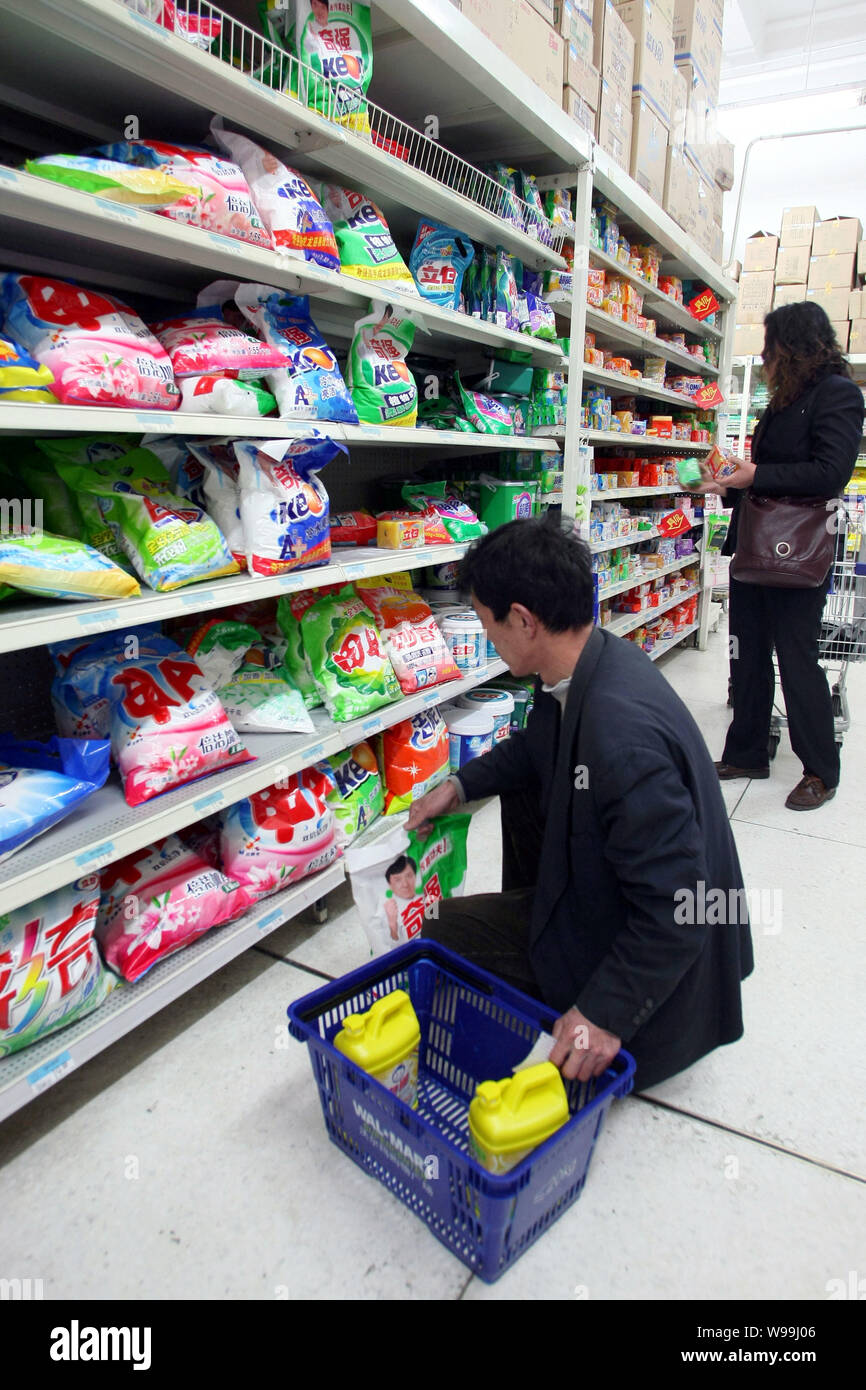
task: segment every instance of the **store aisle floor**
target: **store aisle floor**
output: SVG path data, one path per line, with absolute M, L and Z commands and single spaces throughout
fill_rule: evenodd
M 319 927 L 307 915 L 282 929 L 0 1125 L 0 1277 L 42 1278 L 46 1298 L 222 1298 L 825 1299 L 828 1281 L 862 1268 L 862 1231 L 866 1198 L 864 1060 L 850 1052 L 862 1012 L 852 960 L 862 953 L 862 907 L 856 874 L 866 840 L 866 670 L 858 668 L 850 681 L 854 724 L 843 749 L 843 785 L 834 802 L 808 816 L 787 812 L 782 803 L 800 774 L 785 737 L 769 782 L 729 783 L 723 788 L 754 905 L 756 970 L 744 987 L 746 1037 L 642 1097 L 613 1106 L 580 1201 L 493 1287 L 486 1286 L 449 1255 L 407 1210 L 328 1143 L 306 1050 L 285 1036 L 285 1008 L 291 1000 L 363 961 L 363 935 L 345 886 L 332 896 L 330 921 Z M 678 652 L 665 661 L 664 672 L 693 710 L 716 757 L 726 724 L 726 638 L 717 634 L 708 653 Z M 499 885 L 498 809 L 492 804 L 477 815 L 471 831 L 469 892 Z

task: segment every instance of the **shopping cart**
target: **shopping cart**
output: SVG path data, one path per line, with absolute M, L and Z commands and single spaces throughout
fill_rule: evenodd
M 847 693 L 848 665 L 866 660 L 866 496 L 848 494 L 838 512 L 836 548 L 831 574 L 831 582 L 824 610 L 819 638 L 819 659 L 831 682 L 836 743 L 841 744 L 851 722 Z M 771 760 L 776 756 L 782 730 L 788 723 L 784 710 L 776 706 L 771 722 L 769 753 Z

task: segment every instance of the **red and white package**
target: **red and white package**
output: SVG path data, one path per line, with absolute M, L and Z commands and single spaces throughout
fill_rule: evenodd
M 375 545 L 377 536 L 377 521 L 373 515 L 364 510 L 346 513 L 330 513 L 331 546 L 349 545 L 360 546 Z
M 372 580 L 355 585 L 356 592 L 373 614 L 379 631 L 383 633 L 388 654 L 403 693 L 410 694 L 444 682 L 459 679 L 460 672 L 429 606 L 412 589 L 386 580 Z
M 253 900 L 248 892 L 177 835 L 171 836 L 108 866 L 102 874 L 103 895 L 97 934 L 106 963 L 126 980 L 135 981 L 161 959 L 193 941 L 215 926 L 231 921 L 249 908 Z
M 231 806 L 223 813 L 220 845 L 223 867 L 255 898 L 266 897 L 327 866 L 341 853 L 336 836 L 334 815 L 326 800 L 328 792 L 336 788 L 336 780 L 318 766 L 287 777 L 283 786 L 275 785 Z
M 263 372 L 286 368 L 290 361 L 280 350 L 265 343 L 241 329 L 227 323 L 213 304 L 193 310 L 182 316 L 152 324 L 152 331 L 169 355 L 176 378 L 206 374 L 217 374 L 230 371 L 238 374 L 236 379 L 247 380 L 261 376 Z

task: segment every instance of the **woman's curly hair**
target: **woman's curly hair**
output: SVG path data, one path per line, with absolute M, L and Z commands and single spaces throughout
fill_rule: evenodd
M 770 369 L 771 377 L 770 410 L 777 411 L 786 408 L 816 382 L 828 374 L 851 375 L 830 321 L 825 311 L 814 302 L 804 301 L 780 307 L 769 314 L 765 320 L 764 362 Z

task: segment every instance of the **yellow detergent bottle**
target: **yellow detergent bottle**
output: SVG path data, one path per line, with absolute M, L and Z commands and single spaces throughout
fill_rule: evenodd
M 334 1039 L 335 1047 L 358 1066 L 371 1074 L 392 1093 L 412 1108 L 418 1108 L 418 1061 L 420 1038 L 420 1026 L 408 994 L 399 988 L 375 1002 L 367 1013 L 350 1015 L 345 1018 L 343 1028 Z
M 478 1163 L 492 1173 L 501 1174 L 507 1172 L 547 1139 L 569 1119 L 568 1101 L 560 1073 L 552 1063 L 546 1061 L 519 1071 L 513 1076 L 500 1081 L 486 1081 L 479 1084 L 469 1109 L 470 1151 Z

